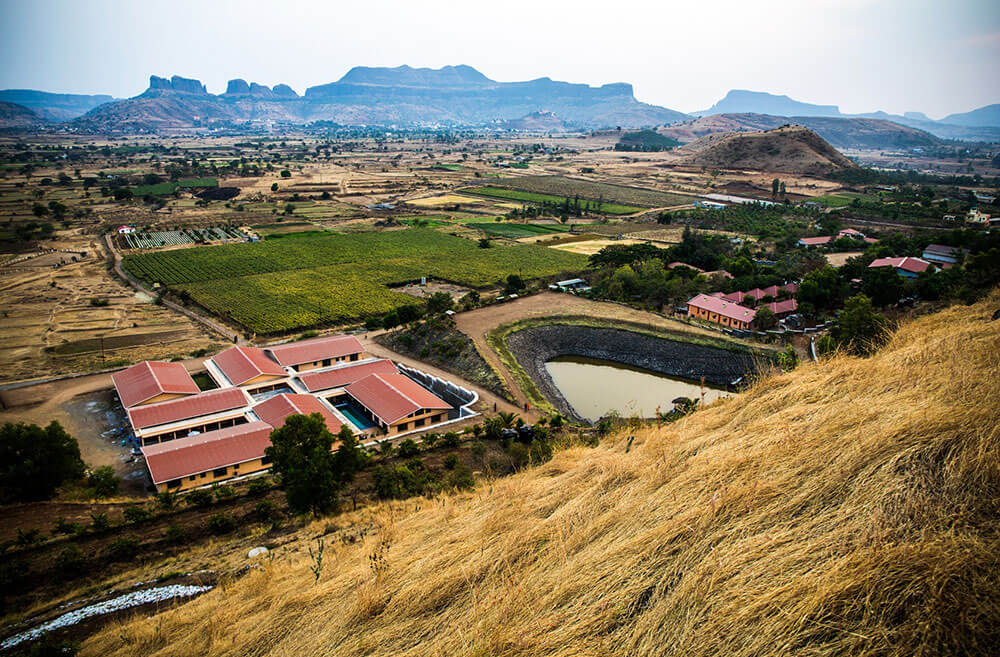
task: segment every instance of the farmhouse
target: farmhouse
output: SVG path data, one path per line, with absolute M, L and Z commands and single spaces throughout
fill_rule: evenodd
M 969 253 L 967 249 L 937 244 L 930 244 L 925 249 L 922 255 L 922 258 L 943 268 L 947 268 L 956 264 L 963 260 Z
M 143 451 L 153 484 L 158 491 L 180 492 L 234 478 L 262 472 L 270 467 L 270 461 L 265 455 L 265 449 L 271 445 L 270 438 L 273 426 L 261 421 L 257 421 L 144 447 Z
M 836 236 L 825 236 L 800 238 L 796 245 L 809 248 L 825 246 L 841 238 L 848 238 L 862 241 L 869 244 L 878 242 L 878 239 L 866 237 L 862 232 L 850 228 L 841 230 Z
M 238 386 L 247 388 L 251 394 L 273 390 L 287 385 L 288 374 L 283 367 L 269 357 L 263 349 L 245 346 L 234 346 L 208 359 L 205 364 L 210 375 L 220 387 Z
M 123 407 L 128 408 L 139 405 L 156 403 L 187 396 L 199 394 L 200 390 L 183 365 L 175 362 L 145 361 L 112 375 L 113 382 Z
M 388 435 L 392 435 L 435 424 L 446 420 L 452 407 L 447 403 L 411 379 L 400 373 L 380 374 L 376 373 L 354 382 L 345 388 L 346 395 L 359 404 L 368 418 Z
M 363 358 L 364 350 L 357 338 L 346 334 L 326 337 L 278 345 L 266 348 L 265 352 L 282 367 L 290 367 L 297 372 L 321 368 L 344 362 L 355 362 Z
M 687 317 L 694 317 L 730 327 L 744 330 L 749 329 L 755 317 L 756 311 L 718 297 L 700 294 L 688 301 L 687 308 Z
M 922 272 L 928 270 L 928 268 L 934 268 L 932 264 L 919 258 L 909 257 L 893 257 L 889 258 L 880 258 L 873 261 L 868 268 L 894 267 L 901 276 L 908 278 L 915 278 Z

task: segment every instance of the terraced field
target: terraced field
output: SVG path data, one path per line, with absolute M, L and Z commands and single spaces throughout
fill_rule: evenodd
M 594 201 L 604 201 L 606 205 L 619 204 L 641 208 L 668 207 L 691 203 L 693 198 L 684 195 L 644 188 L 638 188 L 607 183 L 601 183 L 561 176 L 527 176 L 512 178 L 507 178 L 497 182 L 495 186 L 526 192 L 572 198 L 576 197 Z
M 485 287 L 499 282 L 512 272 L 530 278 L 576 272 L 587 266 L 585 257 L 532 245 L 497 246 L 481 250 L 475 242 L 429 229 L 416 228 L 402 231 L 296 236 L 250 244 L 237 244 L 125 256 L 124 266 L 131 274 L 150 283 L 160 282 L 179 294 L 186 295 L 206 309 L 258 333 L 279 333 L 301 328 L 340 323 L 382 313 L 414 301 L 413 297 L 390 289 L 390 285 L 417 280 L 425 276 L 472 287 Z
M 567 203 L 573 204 L 578 203 L 583 210 L 608 214 L 619 215 L 632 214 L 645 208 L 601 201 L 597 199 L 591 200 L 580 197 L 555 195 L 523 191 L 490 186 L 479 187 L 464 189 L 463 193 L 480 196 L 545 205 L 561 206 Z

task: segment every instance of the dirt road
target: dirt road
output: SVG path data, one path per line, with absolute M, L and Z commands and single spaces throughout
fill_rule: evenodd
M 486 335 L 498 326 L 529 318 L 583 316 L 595 319 L 605 319 L 645 324 L 654 327 L 717 338 L 721 336 L 716 332 L 676 320 L 612 303 L 595 301 L 569 294 L 546 292 L 507 303 L 490 306 L 454 315 L 457 328 L 470 337 L 481 355 L 499 374 L 522 408 L 528 399 L 516 384 L 511 373 L 486 341 Z

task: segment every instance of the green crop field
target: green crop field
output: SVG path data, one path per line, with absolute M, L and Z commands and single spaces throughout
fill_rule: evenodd
M 148 195 L 157 196 L 162 196 L 172 194 L 177 188 L 203 188 L 218 187 L 218 182 L 216 178 L 192 178 L 190 179 L 181 179 L 176 182 L 165 182 L 152 185 L 141 185 L 133 188 L 133 194 L 138 197 L 143 197 Z
M 573 197 L 555 195 L 487 186 L 460 190 L 464 193 L 493 198 L 539 204 L 561 205 L 567 201 L 575 202 Z M 592 211 L 618 215 L 631 214 L 642 210 L 644 208 L 613 203 L 600 203 L 596 200 L 590 201 L 580 198 L 581 206 Z
M 312 326 L 335 324 L 379 314 L 417 301 L 414 297 L 392 290 L 389 285 L 431 277 L 475 288 L 498 283 L 514 272 L 529 278 L 581 271 L 587 264 L 584 256 L 533 245 L 496 246 L 481 250 L 475 242 L 429 229 L 414 228 L 400 231 L 300 236 L 249 244 L 234 244 L 128 255 L 123 264 L 131 274 L 150 283 L 160 282 L 178 293 L 186 293 L 202 307 L 258 333 L 279 333 Z
M 604 201 L 610 204 L 620 204 L 628 206 L 637 206 L 641 208 L 666 207 L 691 203 L 691 197 L 665 191 L 606 183 L 602 183 L 556 175 L 537 175 L 506 178 L 497 185 L 507 188 L 520 191 L 564 197 L 585 199 L 593 201 Z
M 481 223 L 466 223 L 466 227 L 477 229 L 491 235 L 515 239 L 540 235 L 560 233 L 568 231 L 570 227 L 566 225 L 544 224 L 522 224 L 495 222 L 485 222 Z
M 875 198 L 875 197 L 853 192 L 839 192 L 837 193 L 814 197 L 805 200 L 809 201 L 821 203 L 828 207 L 837 208 L 849 206 L 856 198 L 862 200 Z

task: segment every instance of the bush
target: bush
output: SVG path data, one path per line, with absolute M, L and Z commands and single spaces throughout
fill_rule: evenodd
M 57 518 L 53 533 L 68 535 L 71 535 L 77 533 L 82 530 L 81 524 L 67 521 L 64 517 L 61 516 Z
M 33 528 L 28 530 L 18 529 L 16 543 L 19 547 L 28 547 L 37 543 L 41 542 L 43 538 L 40 530 L 36 528 Z
M 99 498 L 106 497 L 110 497 L 118 493 L 121 482 L 121 478 L 115 474 L 114 468 L 109 465 L 104 465 L 99 467 L 90 473 L 88 477 L 88 486 L 93 490 L 94 496 Z
M 137 524 L 148 520 L 151 516 L 150 511 L 144 507 L 136 504 L 127 506 L 123 511 L 123 516 L 125 521 L 131 524 Z
M 163 510 L 170 510 L 175 507 L 177 500 L 177 494 L 167 491 L 157 493 L 156 497 L 157 503 Z
M 283 178 L 289 178 L 291 177 L 291 173 L 289 170 L 285 169 L 280 171 L 280 176 Z
M 83 573 L 87 565 L 87 559 L 78 546 L 71 545 L 60 552 L 55 562 L 55 569 L 57 576 L 63 579 L 68 579 L 79 575 Z
M 188 506 L 205 507 L 212 505 L 214 499 L 212 494 L 209 490 L 203 489 L 197 489 L 187 494 L 185 501 Z
M 461 441 L 460 437 L 458 433 L 452 431 L 444 434 L 443 438 L 443 442 L 446 447 L 452 448 L 456 448 L 460 445 Z
M 237 521 L 231 514 L 225 513 L 220 513 L 209 518 L 207 526 L 211 533 L 219 535 L 229 533 L 235 530 L 237 526 Z
M 273 520 L 276 515 L 276 508 L 274 504 L 268 500 L 261 500 L 254 506 L 254 516 L 261 522 L 269 522 Z
M 91 524 L 90 528 L 93 533 L 101 533 L 110 529 L 110 522 L 106 513 L 100 512 L 98 513 L 90 513 L 91 520 Z
M 452 470 L 447 479 L 447 486 L 460 490 L 465 490 L 474 488 L 475 484 L 475 480 L 470 469 L 467 466 L 459 465 Z
M 131 537 L 120 537 L 112 541 L 105 550 L 105 555 L 112 561 L 118 562 L 121 561 L 127 561 L 135 557 L 138 551 L 139 545 L 138 539 Z
M 272 488 L 272 483 L 269 479 L 263 478 L 258 478 L 251 481 L 248 487 L 248 494 L 254 496 L 265 494 Z
M 453 453 L 449 453 L 444 460 L 444 467 L 449 470 L 454 470 L 459 463 L 459 460 L 457 455 Z
M 422 437 L 422 442 L 426 450 L 432 449 L 437 443 L 440 438 L 440 435 L 436 433 L 429 433 Z
M 407 438 L 398 445 L 398 453 L 401 457 L 410 458 L 418 455 L 420 450 L 416 442 L 412 438 Z
M 216 500 L 220 501 L 231 498 L 235 496 L 235 490 L 230 486 L 226 485 L 214 486 L 213 489 Z
M 169 526 L 166 532 L 165 537 L 168 542 L 172 544 L 178 544 L 183 543 L 186 537 L 185 529 L 175 524 L 170 526 Z

